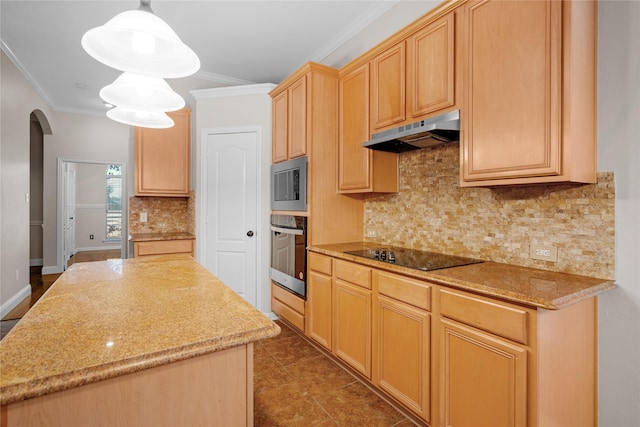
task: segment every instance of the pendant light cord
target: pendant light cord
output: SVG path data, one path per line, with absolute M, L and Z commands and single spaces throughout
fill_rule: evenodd
M 140 0 L 140 5 L 138 9 L 139 10 L 151 13 L 153 14 L 154 13 L 150 6 L 151 0 Z

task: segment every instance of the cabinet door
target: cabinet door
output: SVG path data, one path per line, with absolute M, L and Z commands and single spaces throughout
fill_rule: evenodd
M 332 281 L 331 277 L 315 271 L 310 271 L 307 284 L 306 321 L 306 331 L 308 336 L 329 350 L 331 350 L 332 308 Z
M 367 189 L 370 185 L 370 177 L 371 151 L 361 146 L 369 139 L 369 69 L 367 63 L 340 79 L 339 89 L 339 190 Z
M 463 7 L 465 107 L 461 123 L 462 181 L 470 181 L 557 175 L 561 174 L 561 122 L 562 28 L 561 15 L 563 2 L 549 1 L 484 1 L 468 3 Z
M 338 279 L 334 279 L 333 306 L 333 352 L 355 369 L 368 378 L 371 379 L 371 291 L 348 283 Z
M 144 196 L 188 197 L 190 192 L 190 124 L 191 110 L 186 108 L 181 110 L 167 113 L 175 123 L 173 127 L 165 129 L 142 128 L 138 127 L 134 128 L 135 186 L 135 196 Z
M 404 121 L 406 108 L 405 87 L 406 76 L 405 73 L 405 43 L 403 41 L 379 55 L 371 60 L 371 111 L 372 115 L 371 119 L 372 129 L 377 130 Z
M 289 122 L 289 143 L 287 153 L 289 159 L 305 155 L 307 151 L 306 149 L 307 135 L 307 113 L 306 76 L 303 76 L 289 87 L 287 91 L 289 95 L 289 108 L 288 112 Z
M 272 104 L 273 106 L 273 125 L 272 158 L 272 162 L 275 163 L 287 160 L 288 134 L 288 94 L 286 89 L 281 93 L 273 98 Z
M 373 355 L 374 371 L 374 384 L 394 397 L 424 419 L 430 422 L 430 334 L 430 314 L 404 303 L 383 296 L 379 296 L 376 303 L 374 332 L 374 351 Z
M 443 318 L 440 320 L 441 358 L 439 366 L 441 382 L 440 386 L 442 417 L 440 424 L 453 427 L 476 426 L 506 427 L 525 426 L 527 418 L 527 350 L 502 339 Z
M 420 30 L 407 39 L 407 83 L 408 109 L 412 119 L 417 120 L 421 117 L 442 109 L 453 106 L 455 102 L 454 83 L 455 25 L 455 13 L 451 13 Z

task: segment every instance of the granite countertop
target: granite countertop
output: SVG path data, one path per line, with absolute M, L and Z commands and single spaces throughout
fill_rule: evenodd
M 489 262 L 429 271 L 422 271 L 345 253 L 345 251 L 350 251 L 381 247 L 378 243 L 355 242 L 351 243 L 310 246 L 309 251 L 315 252 L 380 269 L 398 273 L 420 279 L 424 279 L 436 284 L 474 292 L 487 296 L 501 299 L 532 307 L 553 310 L 557 310 L 577 302 L 597 295 L 602 292 L 615 288 L 615 283 L 609 280 L 549 271 L 532 268 Z
M 138 242 L 143 241 L 157 241 L 176 240 L 180 240 L 195 239 L 195 235 L 193 233 L 181 232 L 156 232 L 154 233 L 131 233 L 129 237 L 130 241 Z
M 31 309 L 0 343 L 1 374 L 0 379 L 0 404 L 6 404 L 51 393 L 252 342 L 279 334 L 280 328 L 188 255 L 163 255 L 124 260 L 114 260 L 73 264 Z

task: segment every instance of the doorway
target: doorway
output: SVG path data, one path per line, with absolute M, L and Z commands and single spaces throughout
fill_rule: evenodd
M 117 250 L 120 258 L 127 258 L 127 208 L 125 166 L 123 162 L 94 161 L 58 159 L 57 253 L 57 270 L 62 272 L 73 262 L 72 258 L 78 252 L 101 252 Z
M 257 255 L 262 236 L 258 219 L 258 149 L 259 133 L 257 129 L 245 129 L 209 131 L 203 139 L 202 182 L 202 234 L 200 259 L 205 267 L 255 307 L 258 299 L 258 259 Z

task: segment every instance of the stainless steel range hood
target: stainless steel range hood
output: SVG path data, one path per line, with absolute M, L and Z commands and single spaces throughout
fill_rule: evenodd
M 450 112 L 396 128 L 373 134 L 372 139 L 364 143 L 363 146 L 371 149 L 398 153 L 416 149 L 424 148 L 447 143 L 459 141 L 460 120 L 459 119 L 459 110 L 455 110 Z

